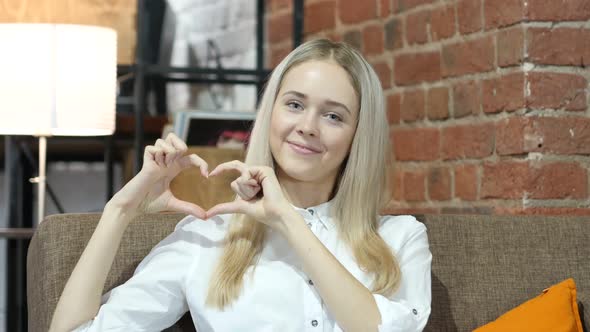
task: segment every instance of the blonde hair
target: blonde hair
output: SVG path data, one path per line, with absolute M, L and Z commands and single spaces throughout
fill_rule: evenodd
M 379 211 L 390 198 L 387 188 L 387 165 L 390 151 L 388 134 L 389 130 L 384 108 L 384 99 L 379 79 L 373 70 L 360 53 L 344 43 L 335 43 L 323 38 L 304 43 L 289 54 L 273 71 L 260 103 L 251 136 L 245 161 L 246 165 L 274 166 L 269 141 L 272 109 L 283 78 L 289 70 L 301 63 L 312 60 L 333 60 L 346 70 L 359 99 L 360 109 L 357 127 L 348 157 L 344 161 L 341 173 L 335 184 L 330 212 L 336 221 L 339 234 L 352 251 L 357 262 L 363 271 L 374 275 L 372 291 L 387 296 L 392 295 L 399 286 L 401 275 L 399 265 L 390 248 L 378 234 Z M 224 250 L 210 280 L 206 304 L 221 310 L 240 296 L 245 271 L 251 266 L 255 267 L 265 241 L 266 225 L 244 215 L 234 214 L 226 237 Z

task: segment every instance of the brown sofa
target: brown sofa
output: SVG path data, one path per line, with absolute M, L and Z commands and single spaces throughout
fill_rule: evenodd
M 432 312 L 426 331 L 469 331 L 494 319 L 504 312 L 541 293 L 543 289 L 569 277 L 574 278 L 578 289 L 578 301 L 587 306 L 586 310 L 580 305 L 583 319 L 590 323 L 590 221 L 587 217 L 501 216 L 473 215 L 426 215 L 417 217 L 428 226 L 430 244 L 433 255 L 432 278 Z M 55 305 L 67 279 L 98 222 L 100 214 L 66 214 L 50 216 L 38 227 L 29 247 L 27 267 L 29 330 L 33 332 L 47 331 Z M 136 266 L 155 244 L 171 232 L 182 216 L 177 214 L 145 215 L 132 222 L 124 237 L 119 251 L 106 282 L 106 291 L 122 283 L 131 276 Z M 190 317 L 187 313 L 179 322 L 167 331 L 195 331 Z

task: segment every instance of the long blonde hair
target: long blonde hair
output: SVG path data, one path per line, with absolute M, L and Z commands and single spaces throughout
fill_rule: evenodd
M 335 185 L 331 208 L 331 213 L 336 222 L 339 234 L 352 251 L 357 262 L 363 271 L 374 275 L 372 291 L 387 296 L 392 295 L 399 286 L 401 274 L 398 262 L 388 246 L 378 233 L 379 211 L 390 198 L 387 188 L 387 164 L 390 152 L 387 121 L 382 90 L 378 76 L 360 53 L 344 43 L 335 43 L 323 38 L 304 43 L 289 54 L 274 70 L 267 84 L 259 106 L 245 160 L 246 165 L 274 166 L 269 141 L 272 109 L 283 78 L 289 70 L 297 65 L 310 60 L 333 60 L 347 71 L 360 103 L 359 119 L 349 154 L 343 163 L 342 171 Z M 206 304 L 222 310 L 240 296 L 244 273 L 250 266 L 254 267 L 265 242 L 266 226 L 245 215 L 234 214 L 226 237 L 224 250 L 211 277 Z

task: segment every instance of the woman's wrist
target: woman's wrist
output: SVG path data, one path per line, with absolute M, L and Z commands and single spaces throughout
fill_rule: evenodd
M 279 216 L 279 220 L 276 224 L 276 228 L 285 238 L 289 242 L 294 238 L 296 238 L 296 234 L 300 231 L 300 226 L 305 226 L 305 221 L 301 215 L 297 211 L 291 207 L 282 210 Z
M 107 220 L 112 220 L 118 223 L 129 223 L 133 219 L 140 214 L 138 210 L 130 207 L 123 203 L 113 199 L 112 199 L 106 203 L 103 211 L 101 221 L 104 219 Z

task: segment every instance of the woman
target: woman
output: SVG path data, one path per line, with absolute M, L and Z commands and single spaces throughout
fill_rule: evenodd
M 324 40 L 315 40 L 301 45 L 284 59 L 273 72 L 260 104 L 245 163 L 237 161 L 221 164 L 208 174 L 207 162 L 195 155 L 183 156 L 187 146 L 173 134 L 145 148 L 143 169 L 107 203 L 100 222 L 66 285 L 53 317 L 51 330 L 104 331 L 159 331 L 173 324 L 189 309 L 198 331 L 422 331 L 430 312 L 430 254 L 425 226 L 411 216 L 379 216 L 378 211 L 386 201 L 386 167 L 388 151 L 388 127 L 384 110 L 382 90 L 377 76 L 360 54 L 349 46 Z M 101 297 L 104 283 L 126 226 L 137 214 L 159 212 L 168 210 L 190 214 L 178 224 L 174 232 L 156 246 L 140 264 L 130 280 Z M 199 167 L 203 176 L 208 177 L 232 170 L 240 174 L 231 186 L 236 193 L 236 199 L 205 211 L 196 205 L 178 200 L 169 192 L 169 183 L 181 170 L 191 166 Z

